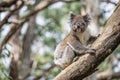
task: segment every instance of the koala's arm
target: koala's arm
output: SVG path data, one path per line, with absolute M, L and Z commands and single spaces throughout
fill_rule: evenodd
M 66 43 L 71 47 L 71 49 L 79 55 L 79 54 L 90 53 L 95 53 L 95 50 L 91 48 L 84 47 L 83 45 L 78 43 L 78 45 L 76 41 L 76 44 L 72 44 L 69 42 Z

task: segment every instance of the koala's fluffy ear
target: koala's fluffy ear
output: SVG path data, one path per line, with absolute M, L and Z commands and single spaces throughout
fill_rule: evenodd
M 71 12 L 69 13 L 70 15 L 70 22 L 72 22 L 72 21 L 76 15 Z
M 91 19 L 89 15 L 90 14 L 87 14 L 83 16 L 83 18 L 87 25 L 89 24 Z

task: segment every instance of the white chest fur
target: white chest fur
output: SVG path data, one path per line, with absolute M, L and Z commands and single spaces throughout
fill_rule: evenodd
M 86 30 L 86 31 L 82 33 L 78 33 L 77 35 L 79 39 L 83 45 L 87 45 L 87 41 L 88 41 L 90 35 L 89 34 L 89 30 Z

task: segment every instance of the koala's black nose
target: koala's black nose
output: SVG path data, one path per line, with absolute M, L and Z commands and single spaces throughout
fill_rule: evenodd
M 78 23 L 76 24 L 78 29 L 79 27 L 80 29 L 80 25 L 82 24 Z
M 80 25 L 78 25 L 77 28 L 80 28 Z

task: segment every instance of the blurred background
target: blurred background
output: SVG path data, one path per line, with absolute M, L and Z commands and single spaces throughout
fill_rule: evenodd
M 86 12 L 91 16 L 92 20 L 89 26 L 90 31 L 92 35 L 96 36 L 101 33 L 104 27 L 106 21 L 110 16 L 113 12 L 117 4 L 118 0 L 0 0 L 0 80 L 51 80 L 61 71 L 58 67 L 54 65 L 53 60 L 53 55 L 56 45 L 68 34 L 70 30 L 69 24 L 69 14 L 71 11 L 76 14 L 85 14 Z M 113 74 L 114 75 L 118 77 L 114 77 L 114 80 L 120 80 L 120 46 L 118 46 L 118 48 L 99 66 L 99 70 L 96 75 L 97 79 L 101 80 L 100 79 L 100 76 L 104 76 L 107 75 L 109 80 L 109 76 L 110 78 Z

